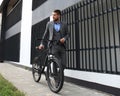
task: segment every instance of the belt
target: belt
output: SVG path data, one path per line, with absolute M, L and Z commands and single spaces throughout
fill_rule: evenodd
M 65 44 L 61 44 L 60 41 L 52 41 L 51 43 L 54 45 L 59 45 L 63 46 Z

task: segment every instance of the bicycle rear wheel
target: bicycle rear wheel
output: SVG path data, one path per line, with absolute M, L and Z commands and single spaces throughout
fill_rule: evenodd
M 41 67 L 39 63 L 38 57 L 35 57 L 34 62 L 32 65 L 32 74 L 35 82 L 39 82 L 41 78 L 42 69 L 42 65 Z
M 51 91 L 55 92 L 56 93 L 60 91 L 62 89 L 64 81 L 64 74 L 63 69 L 60 63 L 58 63 L 54 60 L 50 60 L 48 63 L 47 70 L 47 79 L 48 85 Z

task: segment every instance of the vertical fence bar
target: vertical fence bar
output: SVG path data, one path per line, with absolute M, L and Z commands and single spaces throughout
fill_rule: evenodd
M 79 65 L 80 71 L 81 69 L 81 63 L 82 65 L 81 60 L 81 54 L 80 54 L 81 50 L 80 52 L 81 44 L 80 45 L 81 41 L 80 37 L 81 31 L 81 25 L 80 27 L 81 21 L 81 13 L 80 15 L 81 11 L 80 8 L 81 10 L 81 4 L 79 2 L 78 7 L 79 12 L 78 15 L 79 13 L 79 18 L 78 22 L 79 26 L 79 57 L 80 55 L 79 59 L 80 64 Z
M 79 6 L 80 6 L 79 9 L 79 23 L 80 29 L 80 33 L 79 38 L 80 36 L 80 44 L 81 42 L 80 46 L 81 45 L 79 50 L 80 54 L 80 68 L 82 71 L 82 55 L 81 57 L 82 51 L 81 52 L 82 46 L 82 37 L 81 39 L 82 35 L 82 6 L 80 1 Z
M 72 63 L 71 62 L 72 61 L 72 58 L 71 58 L 72 56 L 71 56 L 71 44 L 72 42 L 71 42 L 71 39 L 70 40 L 69 62 L 70 62 L 69 64 L 69 68 L 72 69 Z M 66 10 L 66 16 L 67 17 L 66 20 L 67 20 L 67 24 L 69 24 L 70 21 L 69 21 L 69 8 Z M 70 38 L 73 38 L 71 37 L 72 35 L 70 36 Z M 70 31 L 71 32 L 71 30 Z M 70 25 L 69 25 L 70 26 Z M 72 34 L 72 33 L 71 33 Z
M 87 18 L 86 17 L 85 13 L 86 9 L 85 11 L 86 2 L 84 0 L 83 5 L 83 10 L 84 22 L 83 20 L 84 24 L 84 50 L 83 48 L 84 54 L 84 69 L 86 70 L 87 69 L 87 65 L 86 54 L 86 22 L 85 22 Z
M 80 2 L 81 8 L 80 7 L 81 12 L 80 10 L 81 18 L 81 49 L 83 49 L 83 23 L 82 25 L 83 19 L 83 14 L 82 16 L 83 10 L 83 6 L 82 2 Z M 81 63 L 82 67 L 81 65 L 83 71 L 84 58 L 83 57 L 83 52 L 84 51 L 80 50 L 82 55 L 81 59 L 82 58 L 81 60 L 82 64 Z
M 74 31 L 74 24 L 75 24 L 75 21 L 74 21 L 74 11 L 75 11 L 74 6 L 73 7 L 71 7 L 71 19 L 72 19 L 71 28 L 72 28 L 72 31 L 71 32 L 72 32 L 72 40 L 71 40 L 73 42 L 73 44 L 70 45 L 73 45 L 72 49 L 73 49 L 73 64 L 74 64 L 74 61 L 76 61 L 74 60 L 74 52 L 76 51 L 74 50 L 74 35 L 75 35 L 75 31 Z M 75 48 L 75 49 L 77 49 Z M 73 65 L 73 66 L 75 66 Z M 76 58 L 75 58 L 76 59 Z
M 115 65 L 115 73 L 117 73 L 117 61 L 116 50 L 116 46 L 115 48 L 116 44 L 115 39 L 116 38 L 115 33 L 115 27 L 114 22 L 115 24 L 114 19 L 113 9 L 114 9 L 112 4 L 113 4 L 111 0 L 110 0 L 111 8 L 112 13 L 111 11 L 112 17 L 112 21 L 113 31 L 112 29 L 113 33 L 113 37 L 114 47 L 114 53 Z
M 66 9 L 66 15 L 67 15 L 67 19 L 66 20 L 67 20 L 68 28 L 69 28 L 70 32 L 73 31 L 71 30 L 71 24 L 70 24 L 70 16 L 69 16 L 69 12 L 70 12 L 68 7 L 68 9 Z M 71 44 L 72 42 L 71 42 L 71 39 L 70 39 L 70 42 L 69 45 L 70 45 L 70 50 L 69 50 L 69 54 L 68 57 L 70 58 L 69 60 L 70 60 L 71 63 L 72 58 L 71 58 Z M 71 66 L 72 63 L 69 64 L 70 65 L 69 68 L 73 68 Z M 72 38 L 71 36 L 73 35 L 71 35 L 70 38 Z M 72 34 L 72 33 L 71 33 Z
M 69 9 L 69 14 L 68 12 L 69 16 L 69 20 L 71 32 L 71 36 L 70 43 L 71 41 L 70 46 L 70 52 L 71 58 L 70 56 L 71 61 L 70 64 L 71 62 L 70 68 L 74 69 L 72 68 L 74 68 L 73 57 L 73 51 L 74 53 L 73 46 L 73 42 L 74 36 L 74 32 L 73 28 L 74 28 L 73 24 L 74 24 L 73 20 L 70 19 L 72 19 L 72 15 L 70 13 L 71 12 L 73 13 L 73 7 L 71 11 L 70 9 L 69 7 Z
M 108 0 L 106 0 L 106 4 L 107 16 L 107 21 L 108 29 L 108 33 L 109 45 L 109 53 L 110 65 L 110 72 L 112 72 L 112 62 L 111 51 L 111 47 L 110 49 L 111 45 L 110 35 L 111 37 L 110 33 L 110 29 L 109 18 L 108 9 L 109 11 L 108 6 Z
M 93 38 L 93 22 L 92 17 L 93 19 L 92 8 L 92 2 L 91 0 L 90 6 L 90 10 L 91 22 L 91 33 L 92 45 L 92 59 L 93 63 L 92 61 L 93 65 L 92 67 L 94 71 L 95 68 L 94 67 L 94 50 L 93 41 L 94 43 Z
M 66 56 L 67 61 L 66 64 L 67 62 L 66 68 L 68 68 L 69 61 L 69 57 L 68 53 L 69 55 L 69 50 L 67 50 L 66 53 L 67 53 Z M 65 10 L 62 11 L 61 21 L 65 21 Z M 69 26 L 69 25 L 68 24 L 68 26 Z M 69 41 L 68 42 L 69 44 Z
M 100 5 L 99 7 L 100 3 L 99 5 L 99 0 L 97 0 L 98 12 L 98 21 L 99 25 L 98 23 L 99 29 L 99 34 L 100 46 L 100 53 L 101 65 L 101 70 L 99 71 L 103 72 L 103 65 L 102 52 L 102 45 L 101 47 L 102 43 L 101 40 L 102 42 L 101 35 L 101 31 L 100 18 Z
M 72 37 L 73 45 L 72 43 L 73 47 L 73 65 L 75 61 L 74 59 L 75 53 L 74 55 L 75 51 L 74 48 L 75 50 L 75 45 L 74 47 L 75 43 L 74 45 L 75 37 L 74 39 L 75 32 L 73 28 L 74 21 L 74 17 L 72 16 L 74 16 L 73 11 L 73 7 L 70 8 L 71 14 L 70 13 L 71 17 L 72 21 L 71 19 L 71 25 L 72 31 L 71 31 L 73 35 L 72 34 L 73 39 Z
M 68 55 L 68 68 L 70 68 L 70 50 L 71 50 L 69 46 Z M 65 20 L 67 24 L 67 22 L 66 19 L 67 21 L 67 10 L 68 9 L 64 10 L 64 22 Z M 70 42 L 71 44 L 70 39 L 68 43 L 70 44 Z M 68 24 L 68 26 L 69 26 L 69 25 Z
M 105 70 L 104 70 L 106 73 L 107 69 L 107 61 L 106 48 L 106 37 L 105 28 L 105 24 L 104 13 L 103 0 L 101 0 L 102 12 L 102 16 L 103 24 L 102 22 L 103 28 L 104 38 L 103 36 L 104 40 L 104 49 L 105 61 Z
M 97 46 L 98 48 L 97 43 L 97 26 L 96 21 L 97 23 L 96 18 L 98 15 L 96 12 L 96 9 L 95 2 L 93 7 L 94 9 L 95 14 L 94 12 L 95 16 L 94 20 L 95 28 L 95 39 L 96 51 L 96 63 L 97 61 L 96 66 L 96 71 L 98 71 L 98 63 L 99 65 L 98 60 L 98 51 Z
M 89 28 L 90 25 L 89 24 L 89 19 L 90 19 L 89 15 L 89 11 L 88 6 L 90 3 L 90 1 L 88 0 L 85 1 L 88 3 L 86 7 L 88 8 L 86 8 L 87 18 L 87 27 L 88 35 L 87 39 L 88 45 L 88 55 L 89 61 L 88 59 L 89 64 L 88 68 L 89 67 L 88 69 L 91 70 L 91 63 L 90 50 L 90 36 L 89 38 L 90 34 L 89 31 L 90 33 Z
M 80 48 L 79 43 L 80 45 L 79 40 L 79 18 L 78 5 L 76 5 L 75 8 L 75 28 L 76 36 L 75 34 L 76 40 L 76 57 L 77 69 L 80 69 L 80 64 L 79 57 L 80 59 L 80 54 L 79 50 Z

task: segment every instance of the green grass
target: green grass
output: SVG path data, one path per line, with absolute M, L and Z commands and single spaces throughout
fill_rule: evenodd
M 12 83 L 11 83 L 5 79 L 4 78 L 0 73 L 0 96 L 24 96 L 26 95 L 22 92 L 20 92 L 17 88 L 12 85 Z

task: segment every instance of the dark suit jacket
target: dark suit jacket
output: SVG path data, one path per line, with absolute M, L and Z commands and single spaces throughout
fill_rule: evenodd
M 53 39 L 53 27 L 54 27 L 54 22 L 52 21 L 47 23 L 46 28 L 43 36 L 41 44 L 43 44 L 44 45 L 44 43 L 43 43 L 45 39 L 47 38 L 47 35 L 49 40 L 52 40 Z M 69 31 L 68 30 L 67 24 L 65 22 L 61 22 L 60 32 L 61 32 L 61 36 L 62 36 L 62 38 L 65 38 L 66 41 L 69 38 Z M 49 35 L 49 36 L 48 35 Z

